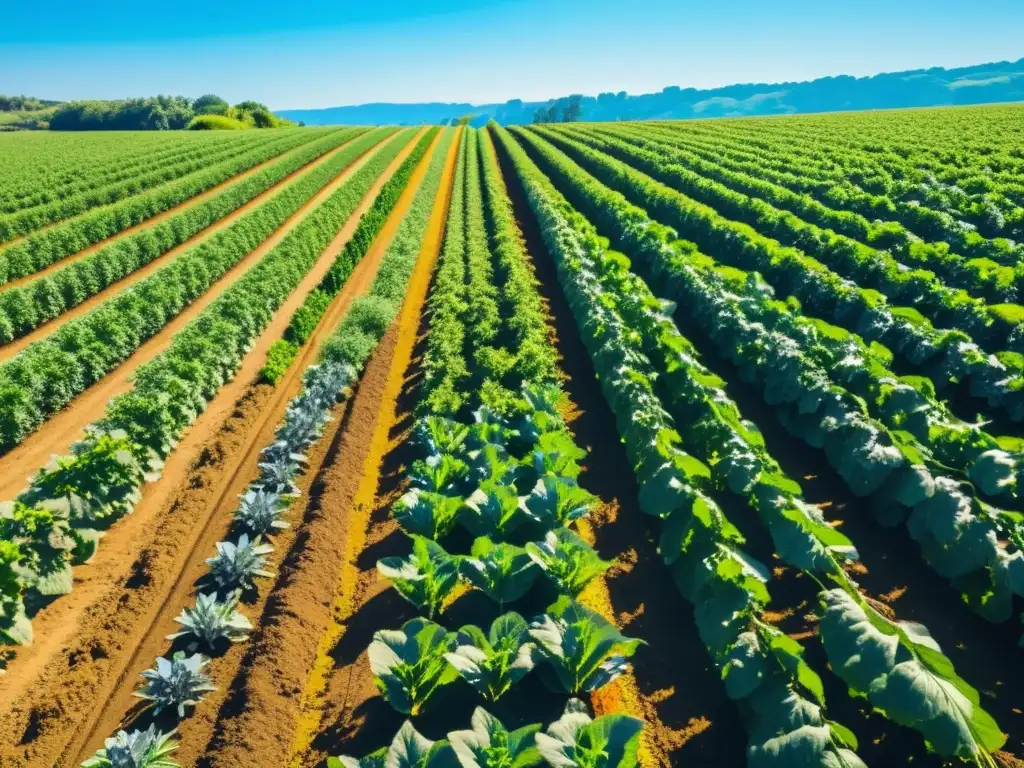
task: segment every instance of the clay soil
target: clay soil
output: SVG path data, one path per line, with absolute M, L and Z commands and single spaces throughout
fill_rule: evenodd
M 414 138 L 386 169 L 299 288 L 278 312 L 247 357 L 239 374 L 222 389 L 171 456 L 162 479 L 148 488 L 135 513 L 111 529 L 93 562 L 76 570 L 76 591 L 55 601 L 36 617 L 37 643 L 19 651 L 4 681 L 4 701 L 0 708 L 0 765 L 73 765 L 97 747 L 130 709 L 137 673 L 170 647 L 163 637 L 176 627 L 172 619 L 190 599 L 203 563 L 228 528 L 235 497 L 257 474 L 258 451 L 268 442 L 289 398 L 299 389 L 301 371 L 310 362 L 333 326 L 322 323 L 285 380 L 276 389 L 257 381 L 270 344 L 280 336 L 291 316 L 333 262 L 380 189 L 416 144 Z M 370 255 L 359 262 L 345 289 L 335 299 L 327 314 L 332 317 L 369 286 L 379 261 Z M 310 457 L 314 465 L 330 450 L 343 419 L 338 418 Z M 274 539 L 279 552 L 287 553 L 302 543 L 303 531 L 301 526 Z M 238 667 L 242 654 L 240 645 L 214 661 L 215 668 Z M 212 730 L 211 719 L 191 718 L 189 735 L 199 737 Z M 250 600 L 247 615 L 260 610 L 259 601 Z M 343 417 L 346 409 L 339 405 L 337 416 Z

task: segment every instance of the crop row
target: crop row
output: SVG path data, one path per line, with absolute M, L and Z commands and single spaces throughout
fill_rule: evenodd
M 1024 167 L 1018 148 L 1014 143 L 1014 121 L 1019 119 L 1019 108 L 1007 107 L 882 116 L 864 116 L 843 120 L 804 121 L 800 126 L 761 123 L 757 132 L 750 131 L 751 126 L 734 123 L 724 127 L 723 133 L 770 150 L 780 150 L 784 154 L 795 152 L 809 158 L 825 158 L 852 172 L 851 180 L 874 192 L 907 201 L 913 200 L 967 218 L 976 212 L 982 215 L 978 223 L 985 226 L 986 209 L 1007 210 L 1024 202 L 1024 189 L 1019 176 Z M 971 141 L 972 134 L 981 140 Z
M 501 188 L 489 187 L 487 212 L 492 222 L 493 241 L 487 232 L 481 166 L 484 162 L 490 181 L 497 172 L 494 156 L 475 131 L 464 133 L 444 247 L 430 299 L 431 325 L 425 367 L 439 373 L 451 359 L 463 358 L 465 373 L 446 412 L 437 415 L 426 403 L 439 402 L 430 390 L 452 381 L 437 375 L 425 377 L 413 439 L 422 456 L 408 471 L 412 488 L 391 511 L 412 541 L 412 555 L 381 560 L 377 567 L 402 595 L 428 616 L 406 622 L 400 630 L 378 630 L 368 652 L 372 671 L 386 701 L 414 719 L 449 695 L 459 679 L 487 703 L 504 698 L 534 669 L 556 693 L 584 693 L 603 686 L 620 674 L 638 641 L 623 637 L 613 625 L 575 600 L 587 583 L 608 567 L 567 525 L 587 513 L 597 500 L 576 485 L 580 459 L 587 455 L 576 446 L 557 411 L 562 396 L 553 367 L 533 375 L 533 361 L 510 354 L 508 370 L 476 373 L 480 349 L 499 351 L 516 336 L 498 308 L 502 300 L 521 303 L 531 336 L 546 336 L 545 317 Z M 376 761 L 401 759 L 403 744 L 412 737 L 435 754 L 429 764 L 473 766 L 534 765 L 545 759 L 552 765 L 577 765 L 590 746 L 588 729 L 603 730 L 601 766 L 635 766 L 642 722 L 624 715 L 609 715 L 591 723 L 583 703 L 572 702 L 564 716 L 577 724 L 570 733 L 554 723 L 544 735 L 537 724 L 518 729 L 513 739 L 503 725 L 480 707 L 474 715 L 474 731 L 449 733 L 448 743 L 427 744 L 408 721 L 391 745 L 359 761 L 340 757 L 334 765 L 376 765 Z M 468 625 L 452 631 L 433 621 L 455 597 L 461 586 L 480 590 L 497 605 L 499 614 L 488 628 Z M 529 604 L 527 593 L 538 590 L 561 595 L 536 619 L 529 623 L 506 605 Z M 476 537 L 468 555 L 453 555 L 442 546 L 458 525 Z M 513 294 L 494 284 L 494 267 L 501 265 L 526 292 Z M 463 301 L 479 310 L 453 316 L 448 310 Z M 450 322 L 465 320 L 456 346 Z M 449 331 L 442 340 L 434 340 L 437 321 Z M 501 243 L 503 257 L 496 260 L 490 242 Z M 505 387 L 520 380 L 520 390 Z
M 820 692 L 820 681 L 796 670 L 779 652 L 791 639 L 764 641 L 757 610 L 767 602 L 766 570 L 735 548 L 743 541 L 708 494 L 709 486 L 745 497 L 769 531 L 780 558 L 821 584 L 819 633 L 833 670 L 855 691 L 896 722 L 917 729 L 936 753 L 988 765 L 1004 738 L 990 716 L 981 709 L 977 692 L 959 678 L 927 632 L 887 619 L 861 595 L 842 567 L 855 553 L 850 541 L 826 524 L 819 511 L 802 501 L 799 488 L 767 454 L 761 437 L 723 392 L 721 383 L 701 365 L 694 350 L 663 313 L 664 309 L 621 256 L 607 251 L 589 223 L 573 211 L 521 149 L 505 141 L 549 239 L 567 293 L 638 471 L 644 510 L 666 518 L 662 540 L 662 555 L 676 560 L 676 580 L 687 597 L 698 604 L 697 618 L 701 633 L 724 673 L 730 694 L 764 685 L 750 663 L 751 655 L 766 652 L 794 676 L 790 684 L 801 691 Z M 689 253 L 674 244 L 674 234 L 569 163 L 555 164 L 547 153 L 541 161 L 574 202 L 606 228 L 689 312 L 702 313 L 699 327 L 734 330 L 728 314 L 710 317 L 708 307 L 730 306 L 719 285 L 700 281 L 715 268 L 691 247 Z M 772 355 L 786 352 L 783 336 L 761 343 L 766 365 L 759 366 L 744 343 L 735 346 L 735 355 L 747 355 L 743 372 L 773 386 L 788 372 Z M 822 765 L 823 756 L 811 757 L 811 742 L 804 733 L 787 740 L 776 731 L 769 750 L 752 745 L 749 758 L 758 765 L 765 754 Z M 871 461 L 872 451 L 862 451 L 866 424 L 836 417 L 832 443 L 843 460 Z M 854 746 L 846 732 L 835 725 L 816 739 L 818 750 Z M 666 406 L 687 428 L 683 443 L 698 455 L 683 454 Z M 930 681 L 910 697 L 904 696 L 904 676 Z M 655 445 L 665 453 L 652 462 L 642 455 Z M 856 649 L 890 647 L 890 658 Z M 563 224 L 544 207 L 562 208 Z M 759 713 L 763 695 L 755 695 L 750 704 Z M 781 704 L 774 701 L 768 711 L 777 717 Z M 789 399 L 801 397 L 790 387 Z M 785 649 L 791 657 L 800 647 Z M 740 668 L 727 663 L 743 659 Z
M 282 141 L 281 137 L 272 135 L 261 140 L 240 146 L 220 146 L 198 147 L 187 153 L 162 163 L 153 161 L 150 157 L 144 157 L 127 178 L 116 183 L 92 189 L 45 204 L 0 216 L 0 242 L 5 242 L 57 222 L 86 213 L 93 208 L 108 205 L 221 162 L 227 162 L 269 145 L 276 145 Z
M 139 281 L 81 317 L 69 321 L 51 335 L 31 345 L 0 367 L 0 387 L 7 397 L 0 415 L 0 448 L 9 449 L 92 384 L 100 380 L 155 334 L 277 229 L 348 166 L 390 133 L 391 129 L 379 129 L 352 142 L 260 206 L 208 240 L 191 249 L 146 279 Z M 396 144 L 389 145 L 389 155 L 398 149 Z
M 323 137 L 322 133 L 288 133 L 277 142 L 259 147 L 235 159 L 225 161 L 165 185 L 38 232 L 0 250 L 0 282 L 4 283 L 33 274 L 62 259 L 142 222 L 283 153 Z M 340 141 L 351 137 L 353 129 L 344 129 L 330 134 Z
M 13 508 L 32 514 L 46 514 L 49 526 L 69 531 L 95 548 L 96 531 L 130 512 L 140 497 L 143 484 L 158 477 L 161 463 L 175 447 L 178 436 L 195 420 L 220 387 L 234 376 L 254 340 L 258 337 L 282 302 L 292 293 L 379 176 L 402 147 L 401 139 L 384 147 L 346 183 L 321 204 L 258 263 L 176 335 L 170 347 L 137 371 L 134 389 L 111 400 L 102 419 L 89 429 L 87 438 L 73 446 L 72 456 L 56 459 L 32 479 L 30 488 L 20 494 Z M 30 634 L 22 603 L 22 593 L 61 594 L 71 590 L 70 566 L 92 553 L 79 546 L 55 555 L 63 580 L 56 586 L 49 579 L 49 572 L 35 568 L 24 569 L 0 609 L 0 639 L 15 643 L 26 642 Z M 1 541 L 16 567 L 36 561 L 39 552 L 48 550 L 48 531 L 35 525 L 36 536 Z M 334 347 L 347 348 L 351 334 L 346 334 Z M 345 355 L 324 358 L 345 362 Z
M 7 163 L 4 176 L 0 181 L 0 199 L 3 211 L 45 203 L 62 195 L 64 189 L 74 189 L 85 180 L 108 178 L 126 167 L 131 167 L 144 157 L 157 158 L 184 151 L 196 145 L 224 142 L 224 137 L 202 136 L 198 134 L 141 132 L 134 134 L 127 148 L 124 133 L 92 133 L 62 134 L 39 132 L 6 135 L 3 140 Z
M 779 208 L 787 210 L 814 224 L 847 236 L 875 249 L 890 251 L 895 257 L 918 268 L 932 271 L 944 281 L 990 303 L 1012 302 L 1019 293 L 1014 266 L 1004 266 L 986 258 L 968 259 L 952 251 L 946 242 L 924 242 L 915 232 L 928 236 L 926 228 L 916 227 L 913 233 L 897 221 L 877 221 L 887 215 L 886 210 L 876 211 L 874 222 L 859 213 L 832 208 L 807 193 L 816 189 L 823 198 L 826 192 L 833 193 L 838 188 L 833 181 L 815 181 L 798 165 L 788 164 L 789 171 L 782 175 L 773 173 L 756 162 L 738 163 L 722 159 L 723 149 L 719 147 L 693 150 L 676 142 L 673 136 L 652 131 L 644 134 L 630 130 L 615 131 L 613 135 L 647 149 L 664 153 L 673 162 L 687 167 L 734 190 L 766 201 Z
M 276 340 L 268 355 L 268 362 L 260 374 L 271 383 L 276 383 L 290 366 L 298 352 L 315 330 L 334 297 L 340 292 L 352 267 L 365 255 L 381 231 L 387 219 L 396 206 L 414 171 L 435 141 L 438 129 L 431 129 L 422 136 L 413 150 L 379 192 L 370 208 L 361 218 L 355 232 L 336 258 L 334 264 L 314 291 L 307 296 L 303 304 L 294 314 L 282 339 Z
M 855 336 L 819 321 L 809 322 L 795 305 L 772 300 L 773 291 L 756 275 L 718 266 L 689 242 L 676 239 L 671 229 L 663 236 L 672 242 L 673 260 L 657 238 L 635 239 L 636 231 L 625 228 L 617 213 L 624 198 L 583 173 L 566 155 L 535 140 L 527 145 L 536 150 L 545 169 L 574 187 L 573 201 L 604 213 L 601 219 L 634 256 L 650 255 L 646 263 L 668 295 L 692 312 L 700 312 L 699 294 L 681 293 L 690 274 L 682 257 L 715 266 L 707 275 L 728 306 L 744 314 L 711 318 L 694 314 L 698 326 L 713 329 L 712 338 L 749 378 L 759 364 L 766 401 L 773 405 L 793 404 L 793 410 L 777 409 L 787 428 L 815 447 L 826 447 L 829 460 L 856 495 L 877 494 L 880 513 L 890 524 L 905 521 L 933 569 L 956 581 L 971 606 L 991 621 L 1002 622 L 1011 616 L 1013 596 L 1024 591 L 1024 532 L 1019 514 L 996 509 L 982 501 L 960 473 L 950 469 L 940 458 L 970 469 L 970 475 L 983 491 L 1012 497 L 1016 474 L 1015 460 L 997 449 L 972 454 L 972 435 L 983 441 L 981 427 L 934 424 L 935 432 L 912 419 L 918 407 L 923 415 L 940 406 L 922 402 L 920 382 L 916 389 L 884 371 Z M 998 542 L 1009 539 L 1009 549 Z
M 219 221 L 301 168 L 358 136 L 359 132 L 332 134 L 290 152 L 266 169 L 229 187 L 211 199 L 192 206 L 136 234 L 122 238 L 49 274 L 22 285 L 10 287 L 0 293 L 0 341 L 8 342 L 25 335 L 118 282 Z

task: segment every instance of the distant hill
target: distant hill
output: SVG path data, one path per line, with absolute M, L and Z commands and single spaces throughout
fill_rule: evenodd
M 319 109 L 279 110 L 280 116 L 312 125 L 341 124 L 420 124 L 447 121 L 472 113 L 474 126 L 493 119 L 506 124 L 533 122 L 536 112 L 554 110 L 559 115 L 574 97 L 579 99 L 583 121 L 675 119 L 789 114 L 1024 101 L 1024 58 L 1013 62 L 999 62 L 952 69 L 938 67 L 857 78 L 844 75 L 821 78 L 813 81 L 766 84 L 739 84 L 713 89 L 699 89 L 671 86 L 653 94 L 631 95 L 624 92 L 577 97 L 568 96 L 544 102 L 509 101 L 501 104 L 474 105 L 466 103 L 377 103 Z

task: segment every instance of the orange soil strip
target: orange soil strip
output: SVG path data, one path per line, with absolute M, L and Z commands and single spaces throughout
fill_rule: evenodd
M 60 266 L 64 266 L 115 241 L 152 225 L 184 209 L 211 197 L 237 181 L 256 173 L 290 153 L 309 144 L 308 142 L 271 158 L 248 170 L 234 176 L 197 195 L 179 203 L 172 208 L 154 215 L 133 226 L 112 235 L 39 271 L 18 279 L 6 282 L 0 287 L 5 288 L 23 284 L 53 271 Z M 50 223 L 38 229 L 0 244 L 0 251 L 54 228 L 84 217 L 103 209 L 130 199 L 129 197 L 104 205 L 95 207 L 74 216 Z M 142 190 L 134 196 L 150 192 L 168 184 L 180 181 L 184 176 L 166 181 L 159 185 Z M 199 169 L 191 173 L 197 173 L 204 169 Z
M 420 318 L 425 304 L 435 263 L 439 255 L 451 197 L 461 132 L 461 127 L 450 146 L 442 176 L 440 190 L 435 200 L 416 267 L 412 275 L 397 325 L 399 334 L 369 453 L 364 461 L 361 479 L 350 513 L 349 532 L 344 563 L 338 575 L 333 620 L 321 638 L 315 663 L 307 678 L 302 697 L 301 714 L 295 729 L 289 764 L 292 768 L 301 768 L 321 725 L 323 710 L 321 701 L 333 663 L 331 652 L 343 635 L 356 606 L 355 586 L 359 577 L 358 556 L 364 547 L 370 514 L 376 497 L 382 460 L 391 448 L 390 432 L 395 422 L 399 398 L 405 382 L 405 373 L 411 362 Z
M 132 696 L 141 672 L 152 665 L 154 659 L 165 652 L 170 644 L 164 637 L 177 628 L 173 620 L 196 592 L 194 583 L 208 571 L 204 560 L 214 552 L 214 543 L 221 539 L 237 503 L 237 498 L 259 473 L 260 451 L 269 444 L 291 398 L 299 393 L 305 368 L 314 362 L 320 350 L 354 300 L 368 291 L 377 272 L 383 252 L 376 254 L 371 250 L 357 265 L 305 346 L 297 362 L 279 383 L 269 401 L 261 406 L 259 419 L 245 439 L 239 457 L 219 476 L 216 496 L 210 506 L 205 524 L 188 550 L 191 554 L 147 624 L 140 633 L 140 640 L 109 697 L 102 705 L 98 702 L 92 724 L 80 730 L 86 737 L 77 740 L 68 752 L 83 760 L 101 746 L 104 739 L 121 727 L 122 717 L 138 699 Z M 277 314 L 257 344 L 259 353 L 249 358 L 252 363 L 235 381 L 251 383 L 266 360 L 266 351 L 270 343 L 281 337 L 294 312 L 327 271 L 354 233 L 360 219 L 369 209 L 380 190 L 414 148 L 425 129 L 421 129 L 389 166 L 323 254 L 315 269 Z M 212 731 L 212 717 L 207 719 L 205 744 Z M 200 705 L 205 709 L 214 709 L 215 700 Z M 191 735 L 191 718 L 185 726 Z M 225 402 L 233 404 L 236 398 L 227 397 Z M 425 168 L 429 155 L 418 166 Z M 269 590 L 264 589 L 263 602 L 269 595 Z M 213 679 L 224 681 L 224 675 Z
M 289 174 L 251 200 L 185 241 L 157 257 L 150 262 L 60 315 L 42 324 L 27 334 L 0 347 L 0 362 L 10 359 L 33 343 L 49 335 L 74 318 L 81 316 L 113 296 L 162 268 L 171 260 L 193 247 L 209 239 L 264 203 L 293 181 L 305 175 L 351 143 L 360 134 L 347 140 L 338 146 Z M 246 172 L 234 177 L 198 196 L 54 264 L 41 271 L 3 285 L 1 290 L 33 281 L 87 256 L 119 239 L 155 225 L 187 208 L 200 203 L 236 183 L 280 160 L 283 156 L 278 156 Z
M 352 177 L 382 145 L 378 144 L 355 161 L 283 223 L 272 235 L 213 284 L 206 293 L 186 308 L 157 334 L 139 347 L 134 354 L 100 381 L 77 397 L 60 412 L 47 421 L 21 444 L 0 459 L 0 498 L 12 498 L 25 487 L 28 478 L 46 464 L 52 454 L 67 454 L 71 444 L 81 438 L 82 430 L 102 415 L 109 399 L 132 388 L 134 370 L 169 348 L 175 335 L 282 241 L 304 218 Z M 319 263 L 310 274 L 330 268 Z M 395 133 L 385 141 L 394 140 Z
M 591 693 L 591 702 L 597 717 L 607 714 L 624 714 L 643 719 L 644 715 L 636 680 L 631 671 L 622 675 L 604 687 Z M 604 576 L 593 580 L 578 597 L 581 603 L 617 626 L 619 625 L 612 603 L 607 583 Z M 645 729 L 641 736 L 638 752 L 639 764 L 645 768 L 654 768 L 658 764 L 651 747 L 649 730 Z M 593 526 L 589 520 L 579 519 L 576 524 L 578 534 L 593 547 L 596 539 Z
M 40 704 L 20 701 L 16 697 L 36 698 L 46 688 L 70 707 L 75 698 L 67 688 L 69 677 L 86 687 L 88 706 L 73 720 L 62 710 L 57 719 L 66 729 L 50 736 L 46 745 L 34 746 L 27 765 L 39 764 L 39 750 L 49 749 L 69 762 L 95 732 L 96 747 L 107 734 L 108 719 L 113 729 L 125 709 L 111 706 L 130 698 L 136 673 L 167 649 L 163 636 L 176 626 L 172 620 L 187 601 L 204 561 L 229 525 L 235 497 L 255 475 L 259 450 L 269 441 L 289 399 L 300 388 L 302 368 L 297 366 L 277 390 L 255 383 L 270 346 L 283 332 L 295 311 L 333 263 L 383 186 L 415 147 L 414 139 L 401 151 L 370 190 L 304 282 L 278 311 L 250 352 L 237 376 L 220 390 L 168 460 L 162 480 L 148 487 L 134 513 L 114 526 L 92 562 L 75 570 L 76 591 L 49 606 L 35 618 L 36 633 L 45 641 L 20 650 L 4 682 L 6 708 L 0 704 L 0 723 L 7 718 L 30 723 Z M 101 620 L 97 638 L 77 638 L 80 621 L 85 618 L 95 623 L 94 614 L 112 604 L 120 622 L 135 592 L 148 590 L 154 592 L 137 608 L 130 634 L 116 638 L 124 644 L 115 654 L 109 646 L 116 640 L 101 636 L 106 627 Z M 166 523 L 163 518 L 185 514 L 182 497 L 197 488 L 214 498 L 202 506 L 201 514 L 186 510 L 196 517 L 176 542 L 171 567 L 151 571 Z M 79 651 L 72 662 L 65 651 L 70 639 L 104 651 L 92 657 L 103 669 L 75 673 L 74 669 L 83 663 Z M 363 258 L 350 277 L 350 284 L 368 286 L 377 265 Z M 307 361 L 329 335 L 330 327 L 322 326 L 305 352 Z M 1 732 L 0 763 L 7 766 L 5 750 L 18 733 Z M 145 570 L 144 582 L 125 593 L 127 579 L 137 577 L 140 567 Z M 224 441 L 238 442 L 241 447 L 223 462 Z M 350 303 L 358 292 L 347 286 L 335 301 Z M 211 477 L 203 475 L 205 465 L 219 464 Z M 141 638 L 137 647 L 130 638 Z M 244 417 L 244 425 L 232 423 Z

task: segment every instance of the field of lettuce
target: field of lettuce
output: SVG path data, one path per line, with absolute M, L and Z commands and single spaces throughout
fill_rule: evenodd
M 0 765 L 132 768 L 518 768 L 980 766 L 1024 766 L 1024 310 L 1024 178 L 1024 107 L 1002 106 L 739 120 L 439 128 L 310 128 L 220 133 L 10 134 L 0 140 L 0 606 Z

